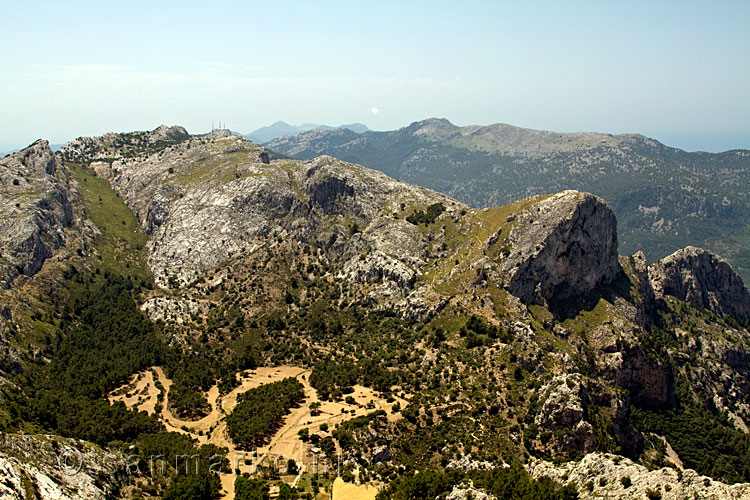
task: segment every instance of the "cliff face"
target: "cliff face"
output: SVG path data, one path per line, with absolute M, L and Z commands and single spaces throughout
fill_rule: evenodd
M 2 269 L 1 286 L 8 287 L 17 275 L 32 275 L 40 269 L 47 258 L 65 242 L 65 229 L 73 222 L 73 213 L 66 185 L 64 173 L 60 172 L 60 164 L 51 150 L 47 141 L 40 140 L 23 150 L 0 160 L 0 205 L 5 216 L 0 219 L 0 265 Z
M 750 296 L 740 276 L 732 269 L 730 265 L 715 253 L 694 247 L 687 247 L 664 258 L 649 267 L 649 276 L 657 298 L 667 295 L 673 296 L 688 303 L 697 309 L 708 310 L 720 315 L 728 315 L 738 318 L 746 318 L 750 316 Z
M 617 241 L 616 220 L 614 214 L 604 201 L 593 195 L 572 191 L 565 191 L 553 195 L 533 205 L 516 216 L 518 220 L 509 236 L 511 251 L 502 264 L 508 289 L 512 294 L 529 303 L 543 304 L 553 298 L 562 300 L 584 294 L 603 284 L 610 282 L 620 271 L 617 253 Z

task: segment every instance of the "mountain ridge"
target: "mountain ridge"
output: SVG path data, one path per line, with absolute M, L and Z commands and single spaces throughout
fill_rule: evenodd
M 651 262 L 691 244 L 705 247 L 726 257 L 746 279 L 750 278 L 750 240 L 746 229 L 750 226 L 750 199 L 742 186 L 750 182 L 750 150 L 732 150 L 721 153 L 688 153 L 639 134 L 560 133 L 520 128 L 504 124 L 458 127 L 443 119 L 433 118 L 416 122 L 395 131 L 350 134 L 345 131 L 312 131 L 277 139 L 265 144 L 268 148 L 293 157 L 305 159 L 328 154 L 382 171 L 394 178 L 440 191 L 474 207 L 499 205 L 532 195 L 569 189 L 589 191 L 606 199 L 614 209 L 620 222 L 620 242 L 627 254 L 643 250 Z
M 283 121 L 278 121 L 268 126 L 262 127 L 245 135 L 245 138 L 258 144 L 264 143 L 286 135 L 292 135 L 311 130 L 320 129 L 324 130 L 347 129 L 357 133 L 365 132 L 369 130 L 367 126 L 361 123 L 343 124 L 337 127 L 326 125 L 307 123 L 296 126 L 287 123 Z

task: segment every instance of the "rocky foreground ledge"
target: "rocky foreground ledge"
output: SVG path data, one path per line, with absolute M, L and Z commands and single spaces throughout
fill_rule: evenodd
M 88 442 L 51 435 L 0 435 L 0 500 L 102 500 L 113 497 L 125 483 L 125 460 L 122 455 L 105 450 Z
M 536 478 L 547 476 L 564 484 L 573 484 L 578 489 L 582 500 L 592 498 L 660 498 L 664 500 L 680 500 L 684 499 L 747 500 L 750 496 L 750 484 L 745 483 L 730 485 L 715 481 L 690 469 L 683 470 L 667 467 L 650 471 L 646 467 L 634 463 L 629 459 L 610 454 L 590 453 L 580 461 L 556 465 L 550 462 L 532 459 L 527 466 L 529 473 Z

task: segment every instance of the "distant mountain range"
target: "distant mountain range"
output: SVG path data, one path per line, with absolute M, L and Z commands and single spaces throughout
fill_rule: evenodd
M 277 139 L 264 144 L 270 149 L 302 160 L 325 154 L 379 170 L 394 178 L 440 191 L 478 208 L 505 204 L 520 198 L 567 189 L 589 191 L 606 199 L 616 212 L 619 224 L 620 248 L 626 255 L 642 249 L 650 260 L 658 259 L 686 245 L 698 245 L 714 250 L 729 260 L 746 279 L 750 279 L 750 196 L 746 187 L 750 184 L 750 150 L 734 150 L 715 154 L 698 152 L 689 153 L 638 134 L 560 133 L 526 129 L 504 124 L 459 127 L 444 119 L 430 118 L 393 131 L 355 133 L 349 130 L 313 130 Z
M 359 123 L 347 124 L 336 127 L 325 125 L 308 123 L 297 126 L 289 124 L 283 121 L 278 121 L 271 125 L 260 128 L 246 135 L 246 139 L 259 144 L 266 142 L 285 136 L 298 134 L 302 132 L 319 129 L 324 130 L 329 130 L 346 129 L 358 133 L 362 133 L 370 130 L 366 125 Z

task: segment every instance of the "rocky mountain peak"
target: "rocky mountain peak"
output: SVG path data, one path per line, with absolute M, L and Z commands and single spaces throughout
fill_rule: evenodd
M 142 131 L 126 133 L 109 133 L 95 137 L 80 137 L 67 143 L 57 154 L 62 160 L 90 165 L 94 162 L 101 161 L 111 163 L 113 159 L 143 156 L 156 152 L 170 145 L 179 143 L 188 140 L 190 136 L 186 129 L 180 126 L 170 126 L 162 125 L 151 131 Z
M 30 169 L 30 173 L 41 174 L 54 175 L 56 171 L 58 164 L 47 140 L 40 139 L 18 153 L 11 155 L 23 164 L 26 168 Z
M 741 278 L 724 259 L 712 252 L 700 248 L 689 246 L 674 253 L 649 266 L 649 276 L 657 298 L 669 295 L 685 301 L 697 309 L 708 310 L 718 314 L 724 314 L 739 318 L 750 317 L 750 296 Z
M 508 289 L 512 294 L 529 303 L 545 303 L 552 299 L 561 299 L 584 294 L 603 284 L 610 282 L 620 271 L 617 252 L 617 230 L 615 215 L 604 200 L 591 194 L 568 190 L 541 199 L 514 216 L 516 220 L 508 238 L 510 252 L 502 264 Z
M 411 130 L 414 136 L 418 136 L 427 139 L 445 139 L 457 134 L 460 128 L 444 118 L 429 118 L 427 119 L 413 123 L 407 128 Z
M 184 127 L 176 125 L 170 127 L 165 125 L 161 125 L 152 131 L 151 134 L 154 139 L 160 139 L 164 140 L 175 139 L 184 139 L 189 135 L 187 130 Z

